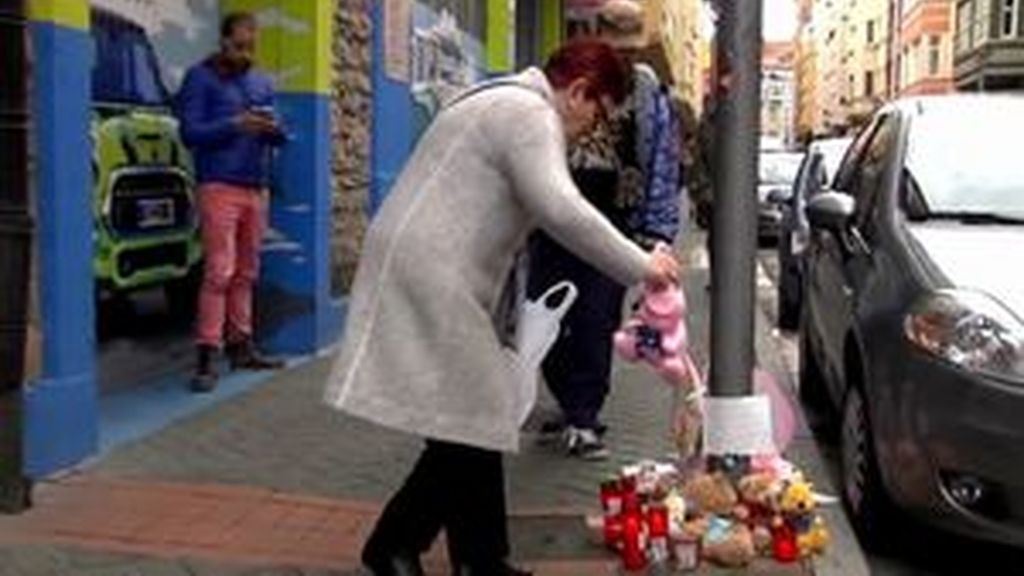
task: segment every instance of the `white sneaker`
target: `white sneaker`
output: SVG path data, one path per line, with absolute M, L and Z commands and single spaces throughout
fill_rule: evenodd
M 610 451 L 604 444 L 599 434 L 595 431 L 591 429 L 585 429 L 568 426 L 563 435 L 563 441 L 566 451 L 570 456 L 574 456 L 589 461 L 598 461 L 605 460 L 610 457 Z

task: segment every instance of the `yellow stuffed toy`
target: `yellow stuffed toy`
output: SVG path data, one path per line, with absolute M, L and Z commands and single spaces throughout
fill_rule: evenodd
M 783 489 L 779 505 L 780 511 L 786 523 L 792 527 L 796 534 L 798 548 L 801 556 L 805 557 L 823 553 L 830 541 L 830 535 L 823 520 L 816 512 L 817 504 L 817 498 L 811 484 L 802 478 L 787 480 Z

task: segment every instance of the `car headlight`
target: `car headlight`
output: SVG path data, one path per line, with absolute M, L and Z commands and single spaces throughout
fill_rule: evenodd
M 961 290 L 944 290 L 928 295 L 915 304 L 904 321 L 905 337 L 919 348 L 939 358 L 962 368 L 1003 378 L 1024 379 L 1024 324 L 1011 312 L 996 300 L 980 292 Z

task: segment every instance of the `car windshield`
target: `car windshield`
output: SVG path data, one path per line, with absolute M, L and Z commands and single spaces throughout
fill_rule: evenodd
M 840 140 L 834 140 L 822 141 L 816 144 L 817 150 L 822 154 L 825 171 L 829 178 L 834 175 L 844 157 L 847 150 L 852 142 L 852 139 L 842 139 Z
M 160 76 L 156 56 L 142 29 L 116 18 L 100 15 L 94 19 L 92 34 L 94 43 L 93 98 L 96 102 L 126 104 L 145 106 L 160 106 L 168 103 L 168 92 Z
M 1024 130 L 1024 100 L 1000 98 L 996 99 L 980 99 L 954 106 L 922 107 L 922 112 L 914 118 L 910 136 L 906 167 L 925 206 L 929 217 L 981 217 L 993 222 L 1024 220 L 1024 165 L 1014 138 Z
M 759 180 L 762 185 L 766 184 L 771 185 L 790 184 L 795 181 L 802 159 L 801 154 L 787 153 L 770 153 L 760 155 Z

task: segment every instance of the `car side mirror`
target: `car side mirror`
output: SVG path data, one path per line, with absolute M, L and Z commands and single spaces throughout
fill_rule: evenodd
M 848 229 L 855 213 L 856 205 L 854 198 L 846 194 L 830 191 L 826 191 L 811 198 L 806 209 L 808 219 L 813 229 L 825 230 L 837 233 L 841 233 Z
M 781 205 L 787 203 L 791 195 L 785 190 L 776 188 L 770 191 L 767 197 L 769 203 Z

